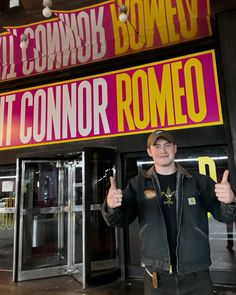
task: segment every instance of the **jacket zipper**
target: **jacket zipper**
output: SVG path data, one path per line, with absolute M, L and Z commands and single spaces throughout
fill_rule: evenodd
M 176 215 L 177 229 L 176 246 L 176 272 L 179 273 L 179 266 L 178 251 L 179 245 L 180 227 L 181 229 L 179 221 L 181 220 L 182 208 L 182 202 L 180 202 L 180 208 L 179 207 L 179 201 L 181 201 L 183 198 L 183 189 L 182 190 L 181 200 L 177 199 L 177 197 L 179 194 L 180 181 L 181 181 L 181 187 L 183 188 L 183 177 L 182 176 L 180 180 L 180 176 L 179 177 L 177 173 L 176 194 Z M 180 219 L 179 216 L 178 211 L 180 211 Z
M 156 196 L 158 206 L 160 210 L 163 221 L 165 232 L 166 241 L 168 253 L 169 267 L 169 273 L 172 274 L 172 268 L 170 256 L 169 246 L 167 238 L 167 231 L 164 218 L 161 208 L 159 203 L 158 194 L 157 195 L 157 198 Z M 159 185 L 159 180 L 156 174 L 154 172 L 154 177 L 156 180 L 158 188 L 158 190 L 156 188 L 153 178 L 151 177 L 153 185 L 153 186 L 155 189 L 156 193 L 159 193 L 158 192 L 159 189 L 159 192 L 161 192 L 160 183 Z

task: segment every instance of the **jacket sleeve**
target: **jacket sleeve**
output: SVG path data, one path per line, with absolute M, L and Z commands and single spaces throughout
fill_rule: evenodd
M 109 226 L 122 227 L 128 226 L 132 221 L 134 221 L 137 216 L 137 191 L 135 183 L 137 183 L 137 177 L 131 179 L 126 187 L 123 192 L 122 202 L 121 206 L 114 209 L 112 209 L 108 210 L 106 202 L 106 198 L 102 206 L 102 214 L 104 219 Z
M 201 175 L 200 175 L 199 179 L 200 185 L 199 190 L 205 201 L 205 206 L 206 204 L 207 211 L 211 213 L 215 219 L 221 222 L 227 223 L 231 222 L 236 221 L 236 203 L 225 204 L 225 203 L 219 201 L 215 194 L 215 183 L 209 176 Z

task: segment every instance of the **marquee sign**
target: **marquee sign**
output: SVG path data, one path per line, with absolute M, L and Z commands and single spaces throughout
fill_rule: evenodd
M 175 129 L 222 124 L 222 116 L 214 50 L 203 52 L 130 68 L 98 75 L 25 89 L 14 92 L 0 94 L 0 145 L 2 149 L 63 142 L 84 140 L 148 132 L 156 128 Z
M 8 33 L 0 35 L 0 82 L 12 79 L 49 72 L 93 62 L 142 51 L 205 37 L 211 35 L 209 0 L 130 0 L 113 0 L 71 11 L 53 11 L 56 17 L 52 19 L 16 27 L 5 27 Z M 125 24 L 119 21 L 119 8 L 122 3 L 128 7 L 128 20 Z M 28 37 L 28 48 L 19 47 L 22 33 Z

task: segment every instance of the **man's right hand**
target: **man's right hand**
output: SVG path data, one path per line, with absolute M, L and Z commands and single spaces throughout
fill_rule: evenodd
M 112 209 L 117 207 L 121 206 L 122 200 L 122 191 L 119 189 L 117 189 L 116 183 L 114 178 L 111 175 L 110 180 L 110 188 L 107 197 L 107 207 Z

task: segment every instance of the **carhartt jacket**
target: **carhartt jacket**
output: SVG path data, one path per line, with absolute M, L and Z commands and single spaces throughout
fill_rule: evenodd
M 177 247 L 176 251 L 177 263 L 177 273 L 184 274 L 208 269 L 211 263 L 209 241 L 208 212 L 217 220 L 221 222 L 230 222 L 236 220 L 236 207 L 235 203 L 227 205 L 219 202 L 214 193 L 215 182 L 210 177 L 199 174 L 190 174 L 177 163 L 176 207 L 177 213 Z M 141 260 L 145 265 L 157 270 L 171 272 L 172 267 L 171 264 L 165 222 L 161 209 L 158 196 L 161 192 L 157 175 L 153 167 L 131 179 L 123 192 L 122 205 L 114 209 L 109 214 L 106 208 L 106 201 L 104 202 L 102 212 L 104 218 L 108 225 L 118 227 L 124 227 L 129 225 L 137 216 L 140 229 L 139 233 L 141 244 L 142 255 Z

